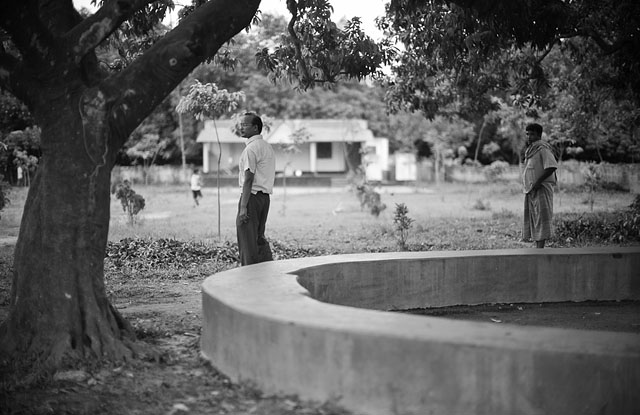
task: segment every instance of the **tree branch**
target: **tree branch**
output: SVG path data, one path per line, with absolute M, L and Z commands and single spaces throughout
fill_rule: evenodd
M 111 115 L 109 121 L 115 139 L 121 141 L 112 143 L 120 148 L 129 134 L 192 70 L 206 59 L 213 56 L 230 39 L 250 24 L 260 4 L 260 0 L 212 0 L 201 6 L 188 16 L 174 29 L 168 33 L 135 61 L 120 73 L 113 75 L 101 83 L 99 88 L 109 104 Z
M 632 39 L 628 38 L 624 38 L 619 40 L 615 42 L 609 42 L 602 37 L 596 30 L 592 29 L 587 29 L 579 33 L 583 36 L 591 38 L 598 46 L 602 50 L 608 55 L 615 53 L 619 51 L 627 45 L 632 43 Z
M 555 45 L 555 43 L 550 45 L 546 48 L 546 49 L 537 60 L 537 63 L 539 64 L 543 63 L 542 62 L 548 55 L 553 49 Z
M 39 15 L 41 20 L 53 35 L 58 37 L 63 35 L 82 21 L 82 17 L 75 8 L 72 0 L 39 0 Z
M 9 33 L 14 44 L 21 53 L 26 61 L 30 62 L 33 65 L 39 65 L 43 63 L 44 57 L 48 55 L 50 49 L 53 44 L 53 37 L 41 21 L 39 14 L 39 8 L 37 0 L 22 0 L 18 2 L 4 1 L 0 1 L 0 27 Z
M 295 48 L 295 55 L 299 68 L 302 73 L 302 82 L 303 88 L 310 86 L 314 81 L 309 72 L 307 65 L 302 56 L 302 45 L 300 40 L 295 31 L 295 24 L 298 18 L 298 9 L 296 0 L 287 0 L 287 7 L 292 16 L 288 24 L 287 28 Z
M 72 45 L 73 50 L 77 63 L 89 52 L 93 50 L 104 40 L 117 30 L 123 22 L 130 18 L 136 11 L 140 10 L 153 0 L 112 0 L 105 2 L 101 8 L 93 15 L 85 19 L 68 33 L 65 37 L 68 44 Z
M 632 46 L 634 41 L 632 37 L 627 37 L 614 42 L 610 42 L 604 39 L 604 37 L 594 29 L 584 29 L 569 33 L 562 33 L 558 35 L 557 39 L 569 39 L 577 37 L 589 38 L 593 40 L 600 49 L 607 55 L 613 54 L 621 50 L 626 46 Z

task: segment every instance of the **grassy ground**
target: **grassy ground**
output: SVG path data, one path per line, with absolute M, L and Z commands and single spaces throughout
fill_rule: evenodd
M 307 247 L 334 249 L 340 252 L 358 252 L 374 247 L 381 250 L 393 249 L 395 241 L 393 220 L 395 205 L 401 202 L 408 207 L 408 216 L 415 220 L 408 243 L 440 245 L 447 242 L 455 249 L 473 249 L 475 240 L 488 240 L 469 235 L 461 248 L 453 245 L 462 235 L 451 235 L 442 232 L 461 220 L 478 225 L 475 229 L 459 229 L 462 234 L 469 232 L 483 233 L 482 226 L 499 226 L 507 232 L 501 246 L 488 246 L 498 248 L 518 241 L 523 200 L 518 187 L 511 185 L 445 185 L 438 187 L 390 187 L 380 189 L 383 202 L 387 207 L 378 218 L 363 212 L 354 193 L 347 189 L 289 188 L 285 195 L 283 189 L 277 189 L 273 197 L 266 235 L 275 240 Z M 166 237 L 184 240 L 194 240 L 215 243 L 221 241 L 235 241 L 235 214 L 239 194 L 236 189 L 220 189 L 220 229 L 218 233 L 218 206 L 216 189 L 205 189 L 205 197 L 198 208 L 194 208 L 189 193 L 184 189 L 172 187 L 141 187 L 134 189 L 145 197 L 147 206 L 140 216 L 139 225 L 134 227 L 129 226 L 117 200 L 112 201 L 112 220 L 109 240 L 114 241 L 127 237 Z M 591 211 L 588 195 L 581 192 L 561 192 L 556 195 L 556 213 Z M 630 193 L 596 193 L 593 211 L 611 211 L 625 208 L 633 201 Z M 486 242 L 480 242 L 481 248 L 487 248 Z
M 113 199 L 109 240 L 115 248 L 125 238 L 177 239 L 183 250 L 190 249 L 195 259 L 180 263 L 167 263 L 167 259 L 145 258 L 137 262 L 119 262 L 114 255 L 106 260 L 106 286 L 112 302 L 134 326 L 140 340 L 155 347 L 158 353 L 155 359 L 141 359 L 116 367 L 84 367 L 74 371 L 59 372 L 55 376 L 19 385 L 15 381 L 2 383 L 0 390 L 0 413 L 27 414 L 344 414 L 337 403 L 302 402 L 295 397 L 266 396 L 248 384 L 234 384 L 199 357 L 198 344 L 200 329 L 200 285 L 207 275 L 232 265 L 235 236 L 234 219 L 238 195 L 237 189 L 222 189 L 220 196 L 220 227 L 218 231 L 218 205 L 216 189 L 206 188 L 201 205 L 195 208 L 187 188 L 134 186 L 134 190 L 145 198 L 146 206 L 135 225 L 129 225 L 118 201 Z M 347 189 L 299 189 L 277 190 L 273 197 L 267 231 L 280 259 L 292 256 L 398 250 L 399 244 L 393 221 L 395 204 L 404 203 L 408 208 L 408 216 L 414 220 L 407 242 L 411 250 L 440 250 L 522 248 L 532 246 L 519 240 L 522 197 L 515 185 L 448 185 L 428 188 L 398 187 L 381 189 L 383 202 L 388 206 L 378 218 L 362 211 L 356 196 Z M 26 194 L 24 188 L 9 194 L 12 203 L 1 213 L 0 226 L 0 321 L 7 315 L 13 247 Z M 587 193 L 562 191 L 556 194 L 556 211 L 559 215 L 569 213 L 588 213 L 592 210 Z M 634 197 L 627 193 L 597 193 L 594 200 L 593 211 L 608 212 L 628 207 Z M 568 241 L 554 240 L 551 246 L 566 246 Z M 204 255 L 212 251 L 225 253 L 226 257 Z

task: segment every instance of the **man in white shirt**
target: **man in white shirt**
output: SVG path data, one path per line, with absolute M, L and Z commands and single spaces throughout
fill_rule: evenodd
M 241 266 L 272 260 L 271 252 L 265 236 L 265 229 L 275 177 L 275 155 L 271 145 L 264 140 L 261 134 L 263 125 L 260 117 L 253 113 L 245 113 L 240 124 L 240 135 L 248 140 L 239 160 L 239 184 L 242 189 L 236 221 L 238 244 Z

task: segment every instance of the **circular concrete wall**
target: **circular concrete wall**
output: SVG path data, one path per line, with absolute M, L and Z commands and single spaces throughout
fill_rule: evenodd
M 533 302 L 640 299 L 640 247 L 625 248 L 466 251 L 345 255 L 270 262 L 235 269 L 210 276 L 203 285 L 203 328 L 201 347 L 204 357 L 235 381 L 251 381 L 267 393 L 297 394 L 306 399 L 333 400 L 359 414 L 619 414 L 640 412 L 640 335 L 632 334 L 467 322 L 378 311 L 383 310 L 500 302 Z

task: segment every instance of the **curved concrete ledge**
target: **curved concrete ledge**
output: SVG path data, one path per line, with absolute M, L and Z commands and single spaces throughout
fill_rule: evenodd
M 344 255 L 271 262 L 231 270 L 211 276 L 203 283 L 203 329 L 200 347 L 205 358 L 235 381 L 250 380 L 267 393 L 297 394 L 304 399 L 334 400 L 357 413 L 381 415 L 407 414 L 631 414 L 640 412 L 640 335 L 634 334 L 481 323 L 377 311 L 392 309 L 500 302 L 532 302 L 640 299 L 640 247 L 619 248 L 465 251 Z

